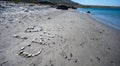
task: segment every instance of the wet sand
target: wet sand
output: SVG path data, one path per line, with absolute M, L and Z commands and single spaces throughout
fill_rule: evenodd
M 8 4 L 1 2 L 0 3 L 4 8 L 0 13 L 0 66 L 120 66 L 120 31 L 118 31 L 114 29 L 100 23 L 92 19 L 87 15 L 80 13 L 76 12 L 76 11 L 71 9 L 67 10 L 59 10 L 48 6 L 40 5 L 22 4 L 24 3 L 18 4 L 8 3 Z

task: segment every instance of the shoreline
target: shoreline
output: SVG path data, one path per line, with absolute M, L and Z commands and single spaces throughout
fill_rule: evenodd
M 3 66 L 115 66 L 113 65 L 118 66 L 120 65 L 120 48 L 120 31 L 118 31 L 107 26 L 93 19 L 89 16 L 82 13 L 79 13 L 72 9 L 66 10 L 60 10 L 46 6 L 35 5 L 31 7 L 29 4 L 18 6 L 21 4 L 16 4 L 14 7 L 12 5 L 8 10 L 7 8 L 5 9 L 9 12 L 8 13 L 4 12 L 0 16 L 0 65 Z M 13 5 L 15 4 L 10 3 Z
M 120 28 L 110 24 L 106 23 L 105 22 L 107 21 L 103 21 L 103 20 L 96 17 L 92 15 L 89 15 L 91 18 L 107 26 L 113 29 L 120 31 Z
M 91 15 L 88 15 L 89 17 L 97 22 L 98 22 L 106 26 L 107 27 L 112 28 L 110 29 L 115 30 L 119 32 L 120 32 L 120 29 L 116 27 L 103 23 L 103 21 L 98 18 L 99 19 L 97 19 Z
M 80 12 L 78 9 L 77 12 L 82 13 L 86 15 L 91 16 L 89 17 L 97 21 L 98 22 L 103 24 L 107 26 L 116 30 L 120 31 L 120 28 L 117 26 L 110 24 L 112 23 L 107 23 L 105 22 L 110 22 L 106 20 L 98 17 L 98 16 L 92 14 L 92 13 Z M 89 11 L 89 10 L 88 9 L 88 11 Z

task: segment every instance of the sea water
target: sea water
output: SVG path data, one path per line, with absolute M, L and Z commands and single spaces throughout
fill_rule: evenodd
M 116 29 L 120 30 L 120 8 L 79 8 L 76 10 L 83 13 L 87 13 L 85 12 L 89 11 L 92 13 L 88 14 L 93 18 L 97 20 L 99 21 L 97 22 L 101 22 Z

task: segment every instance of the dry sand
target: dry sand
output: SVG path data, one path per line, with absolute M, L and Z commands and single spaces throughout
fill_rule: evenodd
M 0 2 L 1 5 L 4 6 L 4 9 L 1 9 L 0 16 L 0 66 L 120 66 L 120 31 L 118 31 L 110 27 L 104 25 L 92 19 L 87 15 L 80 13 L 76 12 L 76 11 L 71 9 L 67 10 L 58 10 L 54 8 L 50 8 L 49 6 L 44 6 L 36 5 L 32 6 L 29 4 L 19 4 L 7 3 Z

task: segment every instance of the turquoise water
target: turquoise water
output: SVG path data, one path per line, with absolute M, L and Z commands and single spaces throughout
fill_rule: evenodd
M 87 13 L 85 12 L 90 11 L 91 12 L 90 15 L 92 17 L 100 22 L 101 22 L 116 29 L 120 30 L 120 8 L 79 8 L 77 9 L 79 12 L 83 12 Z

